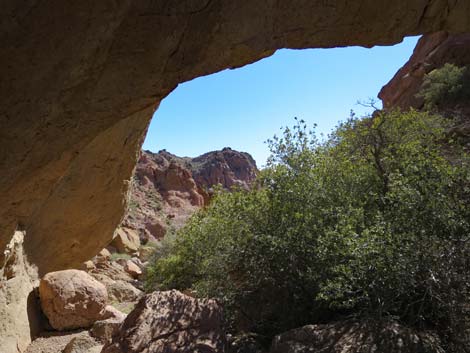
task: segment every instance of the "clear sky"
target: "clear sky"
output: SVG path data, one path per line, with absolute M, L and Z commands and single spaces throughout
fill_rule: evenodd
M 358 100 L 362 101 L 376 97 L 382 86 L 387 83 L 411 55 L 418 37 L 407 38 L 400 44 L 389 47 L 375 47 L 371 49 L 356 47 L 328 49 L 280 50 L 270 57 L 239 69 L 227 70 L 181 84 L 161 103 L 152 120 L 143 148 L 156 152 L 163 149 L 180 156 L 194 157 L 206 152 L 229 147 L 252 154 L 259 166 L 263 166 L 269 153 L 264 141 L 279 133 L 282 126 L 292 125 L 295 117 L 303 119 L 310 125 L 318 124 L 317 132 L 328 134 L 338 121 L 348 118 L 351 108 L 360 115 L 366 113 L 366 109 L 356 104 Z

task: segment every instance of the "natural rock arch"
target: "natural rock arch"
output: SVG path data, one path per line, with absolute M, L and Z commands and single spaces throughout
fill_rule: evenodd
M 180 0 L 64 1 L 6 0 L 1 15 L 0 146 L 0 245 L 2 252 L 17 227 L 26 231 L 26 253 L 41 273 L 73 266 L 91 257 L 109 241 L 124 209 L 123 197 L 145 132 L 155 107 L 181 82 L 229 68 L 245 65 L 270 55 L 278 48 L 322 48 L 352 45 L 368 46 L 397 43 L 405 36 L 444 30 L 455 32 L 470 31 L 470 2 L 466 0 L 413 0 L 399 1 L 377 0 Z

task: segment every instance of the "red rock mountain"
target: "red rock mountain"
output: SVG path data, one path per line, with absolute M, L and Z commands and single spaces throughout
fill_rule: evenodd
M 216 184 L 228 190 L 234 187 L 249 188 L 256 177 L 258 171 L 255 160 L 248 153 L 236 151 L 226 147 L 223 150 L 210 152 L 195 158 L 179 157 L 164 150 L 157 153 L 142 151 L 131 182 L 128 210 L 124 220 L 122 226 L 137 230 L 143 240 L 152 239 L 161 239 L 169 229 L 176 229 L 182 226 L 185 222 L 194 212 L 208 203 L 212 189 Z

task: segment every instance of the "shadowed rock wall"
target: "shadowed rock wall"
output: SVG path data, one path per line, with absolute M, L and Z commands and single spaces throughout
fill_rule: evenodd
M 378 0 L 256 0 L 139 0 L 92 0 L 72 1 L 4 0 L 0 15 L 0 249 L 4 249 L 17 227 L 26 230 L 25 249 L 30 260 L 38 266 L 40 273 L 73 266 L 91 257 L 109 241 L 124 211 L 123 197 L 149 121 L 158 103 L 180 83 L 207 74 L 248 64 L 273 54 L 279 48 L 322 48 L 351 45 L 397 44 L 404 36 L 443 30 L 454 32 L 470 31 L 470 2 L 466 0 L 414 0 L 400 1 Z

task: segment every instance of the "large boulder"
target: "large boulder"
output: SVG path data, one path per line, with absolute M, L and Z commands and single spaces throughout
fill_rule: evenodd
M 132 277 L 137 279 L 138 278 L 142 275 L 142 271 L 140 267 L 133 261 L 131 260 L 127 260 L 124 266 L 124 270 Z
M 309 325 L 286 332 L 274 338 L 270 353 L 311 353 L 315 352 L 328 353 L 431 353 L 444 353 L 437 336 L 424 332 L 418 332 L 400 325 L 395 322 L 389 321 L 379 322 L 375 321 L 363 322 L 350 322 L 346 321 L 322 325 Z
M 139 352 L 154 353 L 160 352 L 171 353 L 219 353 L 224 352 L 225 338 L 223 327 L 222 309 L 215 300 L 200 300 L 185 295 L 175 290 L 164 292 L 155 292 L 146 296 L 140 300 L 135 309 L 129 314 L 111 343 L 104 346 L 102 353 L 135 353 Z
M 137 253 L 140 246 L 140 239 L 138 233 L 134 230 L 129 228 L 121 227 L 116 230 L 114 237 L 110 245 L 117 249 L 118 252 L 123 253 L 132 254 Z
M 65 270 L 46 274 L 40 281 L 39 291 L 41 306 L 52 327 L 57 330 L 64 330 L 80 328 L 88 328 L 96 321 L 102 319 L 106 312 L 106 308 L 108 297 L 106 287 L 84 271 L 74 270 Z

